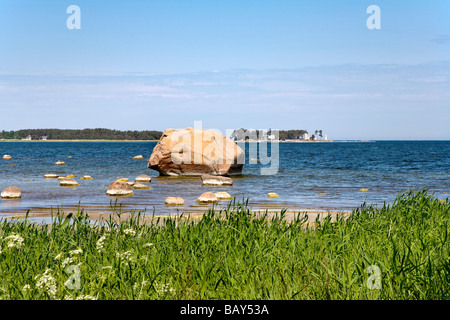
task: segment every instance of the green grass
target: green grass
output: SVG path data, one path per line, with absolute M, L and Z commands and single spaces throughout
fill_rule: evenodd
M 276 218 L 256 217 L 244 203 L 232 203 L 222 211 L 210 210 L 198 221 L 173 218 L 162 224 L 142 224 L 139 215 L 123 223 L 92 224 L 83 210 L 65 219 L 55 219 L 52 225 L 36 225 L 25 220 L 17 222 L 0 221 L 0 299 L 269 299 L 450 299 L 450 247 L 448 239 L 450 205 L 448 201 L 441 202 L 425 191 L 399 195 L 393 204 L 378 208 L 364 203 L 347 219 L 340 215 L 335 223 L 330 217 L 310 228 L 300 216 L 290 223 L 283 219 L 284 209 Z M 79 269 L 80 289 L 70 289 L 76 277 L 65 269 L 71 265 Z M 369 288 L 379 278 L 380 289 Z M 375 266 L 380 272 L 379 277 L 369 270 Z

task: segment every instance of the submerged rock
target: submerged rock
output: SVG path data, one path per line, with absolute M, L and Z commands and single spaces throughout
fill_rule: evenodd
M 267 197 L 279 197 L 279 195 L 273 192 L 271 192 L 267 194 Z
M 3 190 L 0 195 L 2 199 L 20 199 L 21 197 L 22 192 L 21 191 L 18 187 L 12 186 Z
M 197 202 L 202 203 L 216 203 L 218 202 L 218 198 L 217 197 L 214 193 L 210 192 L 204 192 L 197 200 Z
M 215 193 L 215 194 L 218 200 L 229 200 L 233 199 L 231 195 L 226 192 L 219 192 Z
M 65 187 L 72 187 L 77 186 L 79 185 L 77 181 L 71 178 L 68 178 L 66 177 L 60 180 L 60 186 Z
M 141 183 L 135 183 L 133 186 L 134 189 L 150 189 L 152 188 L 148 186 Z
M 44 178 L 49 179 L 56 179 L 60 177 L 59 175 L 55 174 L 44 174 Z
M 135 178 L 135 182 L 151 182 L 151 177 L 145 174 L 143 174 L 139 175 L 139 176 Z
M 211 186 L 221 186 L 225 185 L 226 186 L 230 186 L 233 184 L 233 180 L 231 178 L 227 177 L 210 175 L 203 175 L 201 176 L 202 180 L 202 184 L 204 185 Z
M 184 129 L 166 129 L 155 148 L 154 148 L 148 164 L 149 168 L 157 171 L 162 175 L 185 176 L 199 176 L 204 174 L 221 175 L 236 175 L 241 174 L 245 156 L 243 151 L 235 142 L 223 135 L 213 130 L 207 129 L 199 129 L 188 128 Z
M 167 197 L 165 201 L 165 205 L 171 206 L 184 205 L 185 205 L 185 200 L 183 198 L 179 197 Z
M 131 187 L 128 183 L 121 181 L 113 181 L 109 186 L 107 192 L 106 190 L 106 194 L 109 196 L 132 196 L 133 192 Z

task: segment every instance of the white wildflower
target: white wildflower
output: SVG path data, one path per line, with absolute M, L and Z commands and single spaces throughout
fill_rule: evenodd
M 26 291 L 31 290 L 31 286 L 28 284 L 24 285 L 24 287 L 22 289 L 22 291 Z
M 134 236 L 136 234 L 136 230 L 135 232 L 132 228 L 128 228 L 128 229 L 123 230 L 124 234 Z
M 132 252 L 130 251 L 124 251 L 126 252 L 116 253 L 116 255 L 122 262 L 127 263 L 131 262 L 132 260 Z
M 142 246 L 144 247 L 152 247 L 155 245 L 152 243 L 147 243 Z
M 94 296 L 88 295 L 81 295 L 77 297 L 76 300 L 97 300 Z
M 57 256 L 56 255 L 54 259 L 57 260 L 61 259 L 63 257 L 64 253 L 63 252 L 59 253 Z
M 175 293 L 175 291 L 170 285 L 170 283 L 166 283 L 162 284 L 162 283 L 155 282 L 154 285 L 155 290 L 157 294 L 161 296 L 162 295 L 169 294 L 167 293 L 171 294 Z
M 62 263 L 62 267 L 64 268 L 68 265 L 74 262 L 73 258 L 69 257 L 65 259 Z
M 24 239 L 19 235 L 17 234 L 13 234 L 9 236 L 4 239 L 8 241 L 7 246 L 9 248 L 19 248 L 23 246 Z
M 70 251 L 69 252 L 70 256 L 72 256 L 80 254 L 83 252 L 82 249 L 78 248 L 78 249 Z
M 88 295 L 82 295 L 84 294 L 77 296 L 75 300 L 97 300 L 94 296 Z M 70 295 L 66 295 L 65 297 L 64 295 L 64 300 L 74 300 L 74 298 Z
M 104 235 L 97 241 L 96 245 L 97 251 L 100 252 L 104 247 L 105 241 L 107 236 L 105 235 Z
M 110 269 L 112 269 L 112 266 L 106 266 L 102 267 L 103 270 Z
M 36 283 L 36 287 L 41 290 L 46 291 L 51 298 L 53 298 L 56 296 L 57 288 L 56 282 L 55 278 L 51 275 L 52 269 L 47 269 L 42 276 L 39 275 L 34 278 L 38 279 Z

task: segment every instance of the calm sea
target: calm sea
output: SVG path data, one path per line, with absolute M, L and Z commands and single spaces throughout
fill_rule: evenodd
M 186 206 L 178 209 L 184 212 L 207 208 L 197 204 L 195 200 L 205 191 L 226 191 L 239 199 L 249 199 L 250 206 L 256 209 L 274 208 L 347 210 L 359 206 L 363 201 L 380 205 L 384 202 L 391 203 L 400 192 L 427 188 L 441 199 L 446 199 L 450 190 L 450 141 L 379 141 L 366 143 L 354 142 L 314 143 L 279 143 L 279 169 L 276 175 L 261 175 L 261 163 L 249 164 L 249 144 L 240 144 L 248 152 L 242 176 L 234 177 L 234 184 L 230 187 L 203 187 L 200 178 L 176 178 L 158 177 L 158 173 L 147 168 L 147 162 L 157 142 L 0 142 L 0 157 L 6 154 L 12 155 L 12 160 L 0 160 L 0 190 L 13 185 L 19 187 L 23 191 L 21 200 L 0 200 L 0 216 L 26 211 L 31 208 L 61 208 L 79 205 L 99 207 L 110 206 L 112 198 L 106 196 L 104 187 L 120 176 L 131 180 L 143 173 L 152 176 L 151 190 L 134 190 L 134 197 L 119 198 L 118 202 L 126 209 L 146 210 L 146 213 L 165 214 L 172 212 L 176 213 L 177 209 L 166 207 L 163 202 L 167 196 L 180 196 L 186 200 Z M 57 179 L 43 179 L 45 173 L 55 173 L 61 175 L 75 174 L 78 182 L 85 183 L 74 189 L 60 187 Z M 267 198 L 267 192 L 276 192 L 279 198 Z M 86 181 L 78 179 L 85 175 L 91 175 L 94 180 Z M 66 166 L 54 166 L 57 160 L 65 161 Z M 144 160 L 131 159 L 136 155 L 144 155 Z M 367 188 L 368 192 L 360 192 L 360 188 Z

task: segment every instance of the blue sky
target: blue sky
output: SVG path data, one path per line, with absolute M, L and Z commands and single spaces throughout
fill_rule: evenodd
M 0 129 L 13 130 L 24 128 L 91 128 L 102 127 L 127 130 L 163 130 L 169 127 L 192 127 L 197 120 L 203 121 L 203 128 L 216 128 L 222 131 L 235 128 L 324 130 L 330 139 L 450 139 L 450 1 L 366 1 L 362 0 L 324 1 L 231 1 L 212 0 L 168 1 L 40 1 L 0 0 Z M 69 30 L 66 26 L 67 6 L 77 4 L 81 10 L 81 30 Z M 381 8 L 381 30 L 370 30 L 366 27 L 367 7 L 374 4 Z

